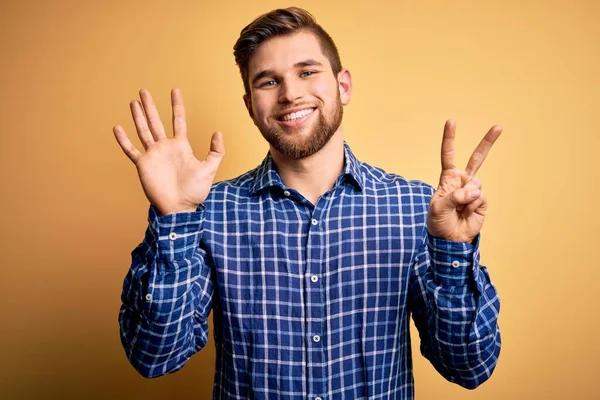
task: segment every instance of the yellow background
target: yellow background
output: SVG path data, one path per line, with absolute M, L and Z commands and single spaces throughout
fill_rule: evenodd
M 228 179 L 258 165 L 268 148 L 248 117 L 242 102 L 242 83 L 231 50 L 241 28 L 259 14 L 292 4 L 274 1 L 66 1 L 0 1 L 0 172 L 1 176 L 0 397 L 6 399 L 90 398 L 95 399 L 209 399 L 212 389 L 214 350 L 213 340 L 178 373 L 151 381 L 141 378 L 127 362 L 119 340 L 117 317 L 122 282 L 130 263 L 130 251 L 141 241 L 146 225 L 147 204 L 134 168 L 113 139 L 112 126 L 121 123 L 133 137 L 134 130 L 128 104 L 144 86 L 155 96 L 165 122 L 170 123 L 169 89 L 180 86 L 186 102 L 192 144 L 198 156 L 205 157 L 213 130 L 223 130 L 227 152 L 217 179 Z M 456 119 L 458 162 L 463 165 L 489 127 L 497 122 L 505 129 L 479 173 L 491 205 L 482 234 L 482 262 L 488 266 L 503 301 L 500 322 L 504 343 L 498 367 L 492 379 L 473 392 L 444 381 L 418 353 L 418 340 L 413 342 L 417 399 L 600 399 L 598 297 L 598 212 L 595 204 L 599 174 L 600 1 L 322 1 L 296 2 L 313 13 L 338 44 L 344 65 L 352 72 L 355 93 L 344 114 L 345 137 L 360 159 L 410 178 L 436 184 L 439 174 L 439 148 L 445 119 Z

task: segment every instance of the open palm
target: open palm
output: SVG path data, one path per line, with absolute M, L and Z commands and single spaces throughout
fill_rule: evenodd
M 182 95 L 180 89 L 173 89 L 171 93 L 173 116 L 173 138 L 168 138 L 151 95 L 147 90 L 140 90 L 141 103 L 136 100 L 131 102 L 130 107 L 138 135 L 145 150 L 143 154 L 135 148 L 121 126 L 115 126 L 113 130 L 118 143 L 127 156 L 136 166 L 143 189 L 148 199 L 162 215 L 179 212 L 195 211 L 198 205 L 204 202 L 208 195 L 224 153 L 224 146 L 221 133 L 216 131 L 212 136 L 210 150 L 205 160 L 198 160 L 194 155 L 187 136 L 186 118 Z

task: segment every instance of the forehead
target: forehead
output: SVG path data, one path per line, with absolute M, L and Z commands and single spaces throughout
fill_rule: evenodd
M 302 31 L 290 35 L 278 36 L 268 39 L 260 44 L 249 59 L 248 70 L 250 77 L 259 72 L 265 70 L 284 71 L 293 67 L 296 63 L 310 59 L 318 61 L 326 65 L 330 63 L 323 53 L 319 41 L 315 35 L 310 32 Z

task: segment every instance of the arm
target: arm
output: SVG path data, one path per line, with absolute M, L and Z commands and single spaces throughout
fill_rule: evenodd
M 498 295 L 490 280 L 486 267 L 479 264 L 479 236 L 475 240 L 475 245 L 439 239 L 427 234 L 413 265 L 409 287 L 409 306 L 421 340 L 421 352 L 444 378 L 470 389 L 474 389 L 490 377 L 497 363 L 501 345 L 501 340 L 497 320 L 500 307 Z
M 410 281 L 409 305 L 421 337 L 421 351 L 445 378 L 467 388 L 475 388 L 488 379 L 496 365 L 500 349 L 500 337 L 497 321 L 499 309 L 498 296 L 490 281 L 486 268 L 479 264 L 479 236 L 487 211 L 487 201 L 481 189 L 481 181 L 474 176 L 502 131 L 502 127 L 494 126 L 488 131 L 471 156 L 465 170 L 457 169 L 454 160 L 455 123 L 450 119 L 445 125 L 441 152 L 442 170 L 438 187 L 430 200 L 424 239 L 415 259 Z
M 173 114 L 173 138 L 168 138 L 151 95 L 147 90 L 140 90 L 141 103 L 133 100 L 130 106 L 137 133 L 145 152 L 141 152 L 133 145 L 122 127 L 118 125 L 113 128 L 116 140 L 125 154 L 135 164 L 144 191 L 151 204 L 148 229 L 143 243 L 132 252 L 132 265 L 125 279 L 119 316 L 122 344 L 132 365 L 145 377 L 155 377 L 179 370 L 194 353 L 206 345 L 208 334 L 207 317 L 212 307 L 214 288 L 214 276 L 206 251 L 201 248 L 201 235 L 204 218 L 204 204 L 225 150 L 220 132 L 213 133 L 210 150 L 205 160 L 198 160 L 194 155 L 187 136 L 186 118 L 181 91 L 173 88 L 171 95 Z
M 208 339 L 208 318 L 213 300 L 214 276 L 206 252 L 199 247 L 205 209 L 201 205 L 196 212 L 175 214 L 159 217 L 153 206 L 149 210 L 149 224 L 144 241 L 132 252 L 132 264 L 124 282 L 119 318 L 121 341 L 130 362 L 141 375 L 149 379 L 180 370 L 193 354 L 205 346 Z

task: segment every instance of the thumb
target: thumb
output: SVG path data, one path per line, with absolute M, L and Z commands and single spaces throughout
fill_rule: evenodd
M 454 191 L 444 198 L 442 204 L 444 209 L 448 210 L 455 209 L 459 206 L 468 204 L 477 199 L 481 196 L 481 189 L 463 188 Z
M 210 150 L 207 156 L 206 160 L 209 165 L 215 169 L 217 169 L 220 164 L 223 157 L 225 153 L 225 149 L 221 131 L 218 131 L 213 133 L 211 140 Z

